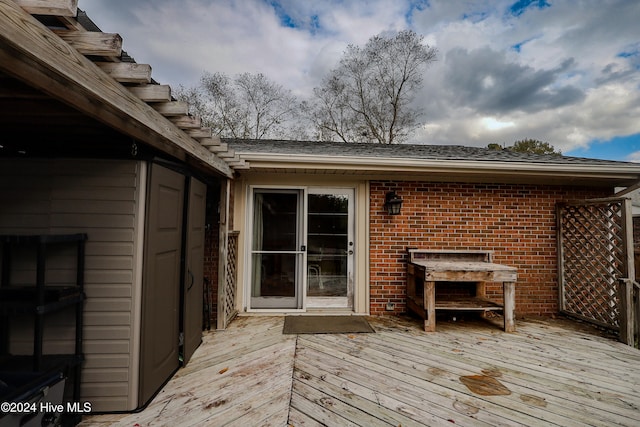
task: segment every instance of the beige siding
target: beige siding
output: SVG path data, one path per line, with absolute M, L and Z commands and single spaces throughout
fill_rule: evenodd
M 240 231 L 240 239 L 238 245 L 238 269 L 236 303 L 236 308 L 241 312 L 246 311 L 247 292 L 249 279 L 248 265 L 245 261 L 249 259 L 247 243 L 251 219 L 248 204 L 252 186 L 279 188 L 294 187 L 298 188 L 303 187 L 309 188 L 320 187 L 353 188 L 355 192 L 355 241 L 357 246 L 355 264 L 354 312 L 360 314 L 368 314 L 369 307 L 368 266 L 368 216 L 369 190 L 367 181 L 358 180 L 340 176 L 327 175 L 323 176 L 300 174 L 257 174 L 246 176 L 234 181 L 234 215 L 233 222 L 235 230 Z
M 83 370 L 82 397 L 91 402 L 94 411 L 128 410 L 134 400 L 137 366 L 135 350 L 137 334 L 132 328 L 140 302 L 135 300 L 137 268 L 139 210 L 139 189 L 141 164 L 133 161 L 109 160 L 62 160 L 0 159 L 0 234 L 44 234 L 87 233 L 89 237 L 86 248 L 86 292 L 84 342 L 85 361 Z M 64 352 L 73 348 L 72 318 L 62 312 L 47 320 L 45 351 Z M 73 281 L 74 271 L 65 266 L 73 265 L 73 250 L 50 256 L 47 263 L 51 268 L 47 275 L 47 283 Z M 13 334 L 18 337 L 11 342 L 11 352 L 28 352 L 32 349 L 28 321 L 14 327 Z M 27 284 L 35 278 L 33 264 L 26 260 L 15 268 L 12 281 Z

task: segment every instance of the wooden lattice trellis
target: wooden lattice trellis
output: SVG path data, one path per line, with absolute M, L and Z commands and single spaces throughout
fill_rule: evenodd
M 628 254 L 633 252 L 633 243 L 630 239 L 629 221 L 630 215 L 630 205 L 627 199 L 606 199 L 602 200 L 583 201 L 558 204 L 559 268 L 560 296 L 560 311 L 614 330 L 620 330 L 620 310 L 618 288 L 620 279 L 628 277 L 633 270 L 632 259 Z
M 219 308 L 222 312 L 222 323 L 218 329 L 225 329 L 226 327 L 237 314 L 236 303 L 236 290 L 238 241 L 239 231 L 232 231 L 228 233 L 227 244 L 227 253 L 225 267 L 225 272 L 224 287 L 222 290 L 221 306 Z

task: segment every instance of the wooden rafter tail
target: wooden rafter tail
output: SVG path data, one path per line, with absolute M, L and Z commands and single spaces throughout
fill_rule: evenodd
M 199 141 L 200 144 L 211 151 L 211 147 L 217 147 L 221 145 L 222 144 L 220 138 L 213 136 L 214 137 L 205 138 L 201 138 Z
M 245 160 L 241 159 L 237 160 L 232 160 L 227 162 L 231 168 L 232 167 L 235 170 L 244 170 L 249 169 L 249 166 Z
M 235 152 L 233 149 L 229 148 L 225 151 L 217 153 L 218 157 L 225 159 L 233 159 L 235 156 Z
M 213 136 L 212 129 L 210 128 L 206 128 L 202 127 L 204 128 L 194 129 L 186 129 L 185 132 L 190 136 L 198 140 L 210 138 L 214 137 Z
M 201 128 L 201 122 L 200 117 L 196 116 L 173 116 L 168 119 L 178 127 L 182 129 L 194 129 Z
M 208 150 L 215 153 L 219 153 L 228 151 L 228 144 L 224 143 L 220 143 L 219 145 L 207 146 Z
M 75 17 L 57 16 L 56 17 L 56 18 L 59 22 L 70 30 L 81 31 L 87 31 L 83 26 L 83 25 L 79 23 Z
M 148 103 L 159 102 L 167 102 L 171 101 L 171 89 L 169 85 L 165 85 L 147 84 L 149 85 L 132 86 L 128 88 L 130 92 L 142 100 Z
M 243 159 L 242 160 L 238 154 L 234 154 L 233 158 L 227 159 L 226 160 L 228 164 L 242 164 L 246 163 Z
M 75 17 L 77 14 L 77 10 L 78 0 L 14 0 L 20 7 L 30 14 L 37 15 L 62 16 L 65 17 Z
M 159 102 L 151 104 L 154 109 L 164 116 L 168 117 L 173 116 L 184 116 L 188 115 L 189 107 L 188 103 L 181 101 L 171 101 L 167 102 Z
M 106 73 L 120 83 L 128 83 L 147 84 L 151 82 L 151 66 L 147 64 L 140 64 L 128 62 L 95 62 L 97 66 L 101 68 Z
M 116 57 L 120 57 L 122 53 L 122 39 L 120 35 L 116 33 L 105 33 L 88 31 L 58 30 L 53 29 L 53 32 L 79 52 L 84 55 L 89 56 Z

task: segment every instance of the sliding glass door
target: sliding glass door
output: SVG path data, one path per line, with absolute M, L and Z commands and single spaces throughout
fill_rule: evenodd
M 353 264 L 355 248 L 353 211 L 354 189 L 312 188 L 288 189 L 270 189 L 254 188 L 252 195 L 252 207 L 250 309 L 261 309 L 348 308 L 353 308 Z
M 302 294 L 300 290 L 304 250 L 301 239 L 301 190 L 269 190 L 255 189 L 253 196 L 253 220 L 251 262 L 251 308 L 272 308 L 293 309 L 300 308 L 302 304 Z

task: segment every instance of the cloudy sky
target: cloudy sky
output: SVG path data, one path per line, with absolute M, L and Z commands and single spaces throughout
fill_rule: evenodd
M 425 43 L 438 49 L 438 60 L 426 70 L 424 87 L 415 97 L 424 110 L 425 125 L 417 131 L 411 142 L 479 146 L 495 143 L 509 145 L 518 139 L 531 138 L 547 141 L 567 155 L 640 162 L 640 0 L 229 0 L 79 0 L 79 5 L 103 31 L 121 34 L 124 48 L 139 63 L 151 64 L 155 81 L 173 86 L 195 86 L 203 72 L 223 72 L 231 76 L 242 72 L 263 73 L 301 98 L 307 97 L 325 74 L 334 67 L 348 44 L 364 45 L 372 35 L 409 28 L 424 36 Z

